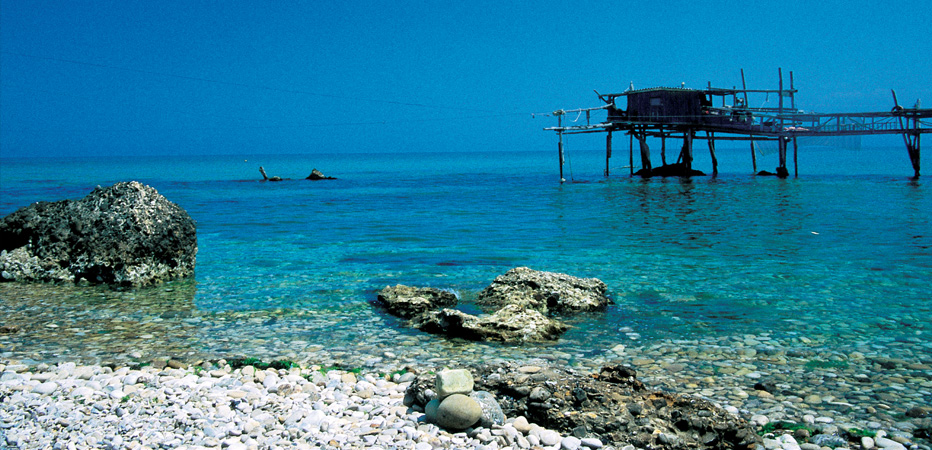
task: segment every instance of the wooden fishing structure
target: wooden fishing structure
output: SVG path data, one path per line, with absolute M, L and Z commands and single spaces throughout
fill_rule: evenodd
M 604 175 L 609 177 L 613 135 L 621 131 L 629 136 L 629 166 L 634 176 L 634 140 L 638 141 L 642 168 L 637 174 L 645 176 L 702 174 L 692 169 L 694 141 L 706 139 L 711 156 L 714 175 L 718 172 L 715 144 L 717 140 L 739 140 L 750 141 L 753 170 L 758 173 L 754 141 L 776 141 L 779 161 L 775 176 L 788 177 L 787 160 L 788 147 L 792 143 L 794 176 L 798 176 L 798 137 L 852 136 L 889 134 L 902 134 L 916 178 L 920 173 L 920 136 L 932 132 L 932 109 L 921 109 L 918 101 L 912 109 L 900 106 L 893 91 L 894 106 L 891 111 L 823 114 L 802 111 L 796 108 L 793 73 L 789 72 L 789 84 L 785 87 L 782 69 L 778 69 L 778 88 L 774 90 L 747 89 L 743 69 L 741 69 L 742 88 L 713 88 L 710 82 L 706 89 L 690 89 L 682 87 L 659 87 L 634 90 L 633 86 L 621 93 L 595 94 L 605 104 L 597 107 L 554 111 L 558 126 L 545 128 L 558 134 L 560 178 L 563 183 L 564 149 L 564 134 L 606 133 L 606 163 Z M 647 137 L 659 138 L 661 142 L 662 167 L 652 168 Z M 675 163 L 666 164 L 666 143 L 667 139 L 682 139 L 683 143 Z M 756 96 L 777 96 L 777 106 L 750 108 L 749 94 Z M 607 112 L 605 120 L 593 123 L 592 115 Z M 576 114 L 573 124 L 564 125 L 563 118 Z M 584 113 L 586 124 L 576 124 Z

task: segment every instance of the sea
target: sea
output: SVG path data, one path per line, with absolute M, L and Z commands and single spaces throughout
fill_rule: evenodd
M 0 358 L 31 363 L 70 361 L 101 364 L 164 357 L 192 360 L 240 357 L 281 358 L 365 368 L 455 364 L 467 361 L 542 359 L 574 367 L 641 358 L 652 348 L 675 347 L 683 353 L 699 348 L 754 348 L 759 355 L 798 355 L 801 362 L 838 361 L 837 368 L 866 356 L 927 365 L 932 357 L 932 187 L 927 175 L 916 180 L 903 146 L 842 150 L 818 147 L 800 149 L 796 172 L 791 159 L 789 179 L 755 175 L 749 149 L 718 149 L 718 175 L 642 179 L 631 175 L 627 152 L 616 152 L 605 177 L 605 152 L 568 150 L 561 183 L 556 145 L 547 151 L 405 152 L 24 158 L 0 158 L 0 217 L 34 202 L 81 198 L 97 187 L 134 179 L 151 187 L 186 210 L 197 223 L 198 252 L 195 276 L 150 288 L 122 291 L 101 287 L 0 284 L 1 325 L 14 327 L 12 333 L 0 334 Z M 387 314 L 376 302 L 378 290 L 396 283 L 455 291 L 465 310 L 475 312 L 470 301 L 497 276 L 519 266 L 603 280 L 613 301 L 605 311 L 566 318 L 572 328 L 556 342 L 519 345 L 471 342 L 428 335 Z M 757 170 L 775 170 L 776 155 L 757 155 Z M 709 155 L 697 155 L 694 167 L 711 174 Z M 336 180 L 304 180 L 315 168 Z M 285 181 L 263 181 L 258 167 Z

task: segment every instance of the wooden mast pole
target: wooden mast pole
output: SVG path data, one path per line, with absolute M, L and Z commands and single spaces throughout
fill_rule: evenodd
M 752 164 L 753 172 L 757 174 L 756 156 L 753 138 L 749 142 L 750 146 L 750 150 L 752 159 Z M 748 102 L 747 90 L 746 85 L 745 76 L 743 68 L 741 70 L 742 88 L 744 95 L 745 107 L 749 107 Z

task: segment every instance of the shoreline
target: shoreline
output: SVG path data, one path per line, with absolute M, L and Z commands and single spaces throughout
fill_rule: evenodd
M 759 425 L 784 421 L 833 430 L 855 428 L 871 431 L 881 430 L 912 443 L 914 431 L 930 418 L 908 417 L 909 411 L 932 405 L 932 347 L 920 330 L 880 328 L 880 334 L 864 325 L 813 328 L 802 334 L 800 327 L 743 334 L 712 333 L 672 339 L 642 336 L 629 326 L 617 330 L 621 343 L 608 346 L 562 339 L 558 343 L 511 346 L 444 339 L 396 326 L 394 320 L 376 315 L 366 303 L 351 311 L 251 311 L 215 313 L 197 311 L 193 303 L 178 304 L 177 297 L 189 298 L 188 285 L 175 283 L 146 293 L 84 290 L 82 296 L 54 295 L 75 290 L 59 286 L 42 286 L 43 296 L 32 294 L 32 287 L 3 285 L 11 310 L 0 331 L 0 362 L 19 361 L 32 368 L 60 364 L 132 367 L 173 359 L 186 365 L 223 359 L 254 357 L 266 362 L 287 358 L 303 366 L 340 367 L 387 373 L 407 368 L 434 368 L 472 363 L 512 362 L 533 365 L 567 367 L 586 373 L 596 373 L 604 365 L 620 364 L 636 368 L 639 377 L 650 389 L 700 397 Z
M 451 433 L 424 422 L 422 413 L 402 405 L 405 390 L 418 372 L 432 369 L 408 367 L 389 373 L 311 364 L 303 368 L 258 370 L 253 365 L 233 369 L 225 360 L 191 366 L 176 360 L 157 360 L 155 364 L 134 368 L 67 363 L 26 365 L 4 360 L 0 365 L 0 428 L 9 444 L 26 448 L 48 448 L 54 442 L 74 442 L 94 446 L 135 449 L 163 447 L 212 448 L 269 448 L 286 444 L 300 448 L 501 448 L 489 446 L 500 433 L 471 430 L 466 433 Z M 759 400 L 757 409 L 735 407 L 726 399 L 707 398 L 688 384 L 675 393 L 703 398 L 750 423 L 759 432 L 780 422 L 793 422 L 822 435 L 846 435 L 852 428 L 866 431 L 874 437 L 859 446 L 847 445 L 843 448 L 870 448 L 929 450 L 928 441 L 917 439 L 904 429 L 905 420 L 886 424 L 853 420 L 847 415 L 797 407 L 778 412 L 776 396 L 760 389 L 746 394 Z M 778 429 L 772 437 L 765 435 L 765 449 L 818 450 L 796 431 Z M 643 380 L 649 389 L 665 391 L 668 385 L 649 378 Z M 257 420 L 253 411 L 270 409 L 279 413 Z M 124 417 L 149 421 L 147 426 L 127 425 Z M 625 449 L 625 443 L 604 442 L 605 448 Z M 829 406 L 842 403 L 823 396 Z M 399 426 L 387 426 L 388 421 L 405 422 Z M 80 420 L 100 417 L 99 422 Z M 259 436 L 273 440 L 259 442 Z

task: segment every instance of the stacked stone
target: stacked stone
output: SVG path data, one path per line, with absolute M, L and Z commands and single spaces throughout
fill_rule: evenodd
M 427 403 L 425 410 L 427 420 L 449 430 L 458 431 L 467 429 L 480 422 L 483 418 L 483 407 L 477 399 L 473 397 L 474 381 L 470 371 L 463 369 L 445 370 L 437 374 L 435 381 L 436 397 Z M 488 413 L 485 418 L 488 423 L 497 421 L 500 425 L 504 415 L 492 396 Z M 501 419 L 492 416 L 496 407 Z
M 541 448 L 554 450 L 559 449 L 597 449 L 603 447 L 603 443 L 597 438 L 578 438 L 574 436 L 563 436 L 558 432 L 531 423 L 523 416 L 507 420 L 494 395 L 486 391 L 474 391 L 474 380 L 471 373 L 466 369 L 443 370 L 437 374 L 435 380 L 435 397 L 428 402 L 424 408 L 426 420 L 452 432 L 465 431 L 468 436 L 485 444 L 480 448 L 495 448 L 487 445 L 498 445 L 521 449 Z

